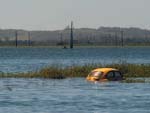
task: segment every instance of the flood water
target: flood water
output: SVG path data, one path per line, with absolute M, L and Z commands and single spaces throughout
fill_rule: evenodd
M 28 79 L 6 78 L 0 78 L 0 113 L 150 113 L 150 83 L 124 83 L 116 82 L 98 83 L 94 83 L 88 82 L 83 78 L 72 78 L 61 80 L 39 79 Z M 90 63 L 102 63 L 102 64 L 118 62 L 125 61 L 129 63 L 144 64 L 150 64 L 150 47 L 111 48 L 112 47 L 106 48 L 77 48 L 70 50 L 71 49 L 49 48 L 0 48 L 0 72 L 21 72 L 34 71 L 39 69 L 45 66 L 51 65 L 66 66 L 78 65 L 82 65 Z
M 34 71 L 46 66 L 52 65 L 63 66 L 82 65 L 92 63 L 100 63 L 104 64 L 109 63 L 113 63 L 123 61 L 130 63 L 138 63 L 136 64 L 150 63 L 150 47 L 128 47 L 124 48 L 108 47 L 103 47 L 99 48 L 75 48 L 71 50 L 71 49 L 51 48 L 0 48 L 0 71 L 5 72 L 19 72 Z
M 3 113 L 150 113 L 150 83 L 129 83 L 131 84 L 125 83 L 114 82 L 102 83 L 92 83 L 88 82 L 83 78 L 76 78 L 60 80 L 33 79 L 7 79 L 0 79 L 0 112 Z

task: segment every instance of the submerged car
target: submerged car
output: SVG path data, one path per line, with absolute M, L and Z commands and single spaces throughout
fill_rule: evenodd
M 90 72 L 86 79 L 89 81 L 118 81 L 123 80 L 123 76 L 121 72 L 117 69 L 111 68 L 97 68 L 99 69 L 95 69 L 91 71 L 91 74 Z

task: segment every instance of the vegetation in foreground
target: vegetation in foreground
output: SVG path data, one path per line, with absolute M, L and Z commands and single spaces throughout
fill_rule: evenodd
M 100 64 L 89 64 L 81 66 L 74 66 L 62 68 L 59 66 L 52 66 L 46 67 L 40 70 L 35 72 L 19 73 L 0 73 L 0 77 L 3 78 L 40 78 L 57 79 L 62 79 L 72 77 L 86 77 L 90 71 L 96 68 L 107 67 L 117 68 L 118 69 L 124 74 L 125 78 L 135 78 L 142 77 L 142 78 L 146 77 L 150 77 L 150 64 L 134 64 L 123 63 L 119 64 L 108 64 L 104 65 Z M 128 80 L 129 82 L 134 80 Z

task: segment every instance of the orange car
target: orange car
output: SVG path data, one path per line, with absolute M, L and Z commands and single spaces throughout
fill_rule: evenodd
M 86 79 L 89 81 L 118 81 L 123 80 L 123 76 L 121 72 L 117 69 L 111 68 L 97 68 L 99 69 L 92 70 L 91 73 L 89 73 L 88 77 Z

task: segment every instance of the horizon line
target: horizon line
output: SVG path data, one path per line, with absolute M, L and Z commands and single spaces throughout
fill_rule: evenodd
M 134 28 L 135 29 L 148 30 L 149 32 L 150 29 L 141 27 L 137 27 L 133 26 L 128 27 L 114 26 L 101 26 L 97 28 L 95 27 L 96 28 L 92 27 L 74 27 L 74 29 L 93 29 L 97 30 L 101 28 L 114 28 L 127 29 Z M 32 29 L 34 30 L 30 29 L 18 28 L 0 28 L 0 30 L 12 30 L 25 31 L 61 31 L 67 29 L 67 27 L 68 27 L 69 30 L 70 26 L 67 26 L 65 27 L 63 28 L 65 29 L 58 29 L 60 28 L 56 29 Z

